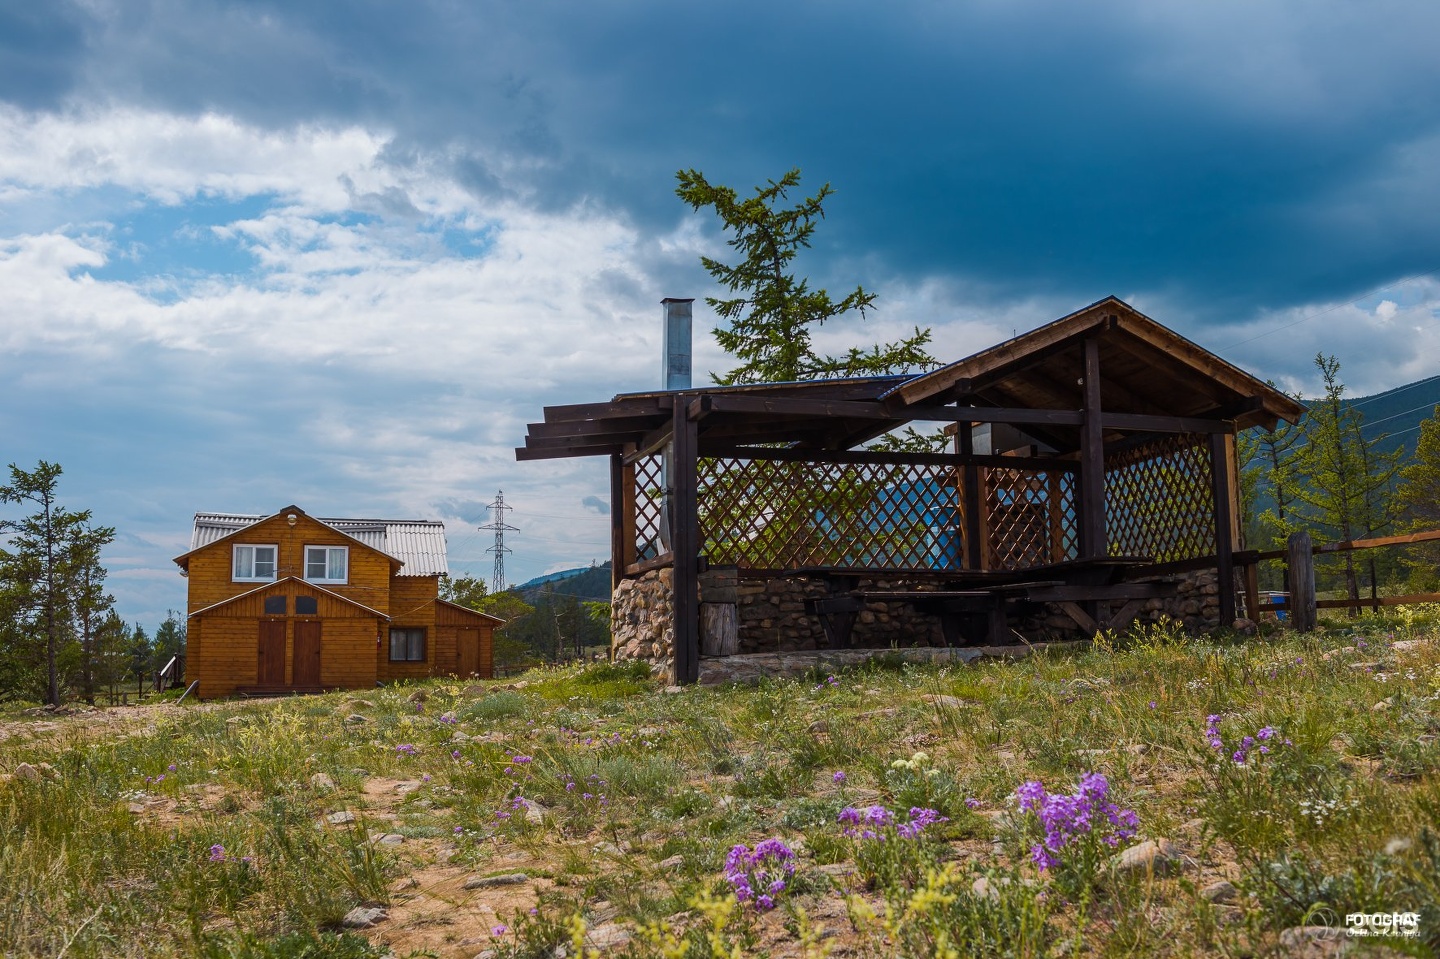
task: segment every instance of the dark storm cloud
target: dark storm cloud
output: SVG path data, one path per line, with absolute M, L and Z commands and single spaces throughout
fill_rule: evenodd
M 75 69 L 81 61 L 83 43 L 82 18 L 75 8 L 66 2 L 36 3 L 31 0 L 0 0 L 0 90 L 7 101 L 26 108 L 45 108 L 55 106 L 72 85 Z
M 811 188 L 828 179 L 839 188 L 819 253 L 870 257 L 895 277 L 951 275 L 998 301 L 1040 295 L 1151 294 L 1217 321 L 1245 312 L 1349 295 L 1440 264 L 1440 229 L 1432 216 L 1440 135 L 1440 61 L 1431 50 L 1440 8 L 1420 3 L 1008 4 L 733 4 L 722 8 L 652 3 L 156 3 L 104 6 L 79 32 L 65 17 L 24 19 L 38 51 L 4 80 L 5 96 L 26 107 L 53 102 L 77 73 L 85 78 L 77 95 L 187 111 L 216 110 L 268 125 L 357 121 L 394 130 L 393 162 L 436 147 L 452 148 L 457 178 L 479 194 L 507 194 L 553 210 L 587 198 L 625 211 L 646 229 L 667 229 L 685 213 L 671 193 L 675 169 L 694 166 L 719 181 L 747 187 L 799 164 Z

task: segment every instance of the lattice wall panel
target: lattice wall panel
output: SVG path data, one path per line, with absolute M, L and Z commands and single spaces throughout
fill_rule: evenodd
M 1216 549 L 1214 505 L 1208 444 L 1203 435 L 1164 436 L 1142 446 L 1106 459 L 1107 529 L 1110 555 L 1150 557 L 1161 562 L 1212 555 Z
M 988 569 L 1023 569 L 1076 558 L 1078 535 L 1074 506 L 1074 476 L 1068 472 L 1009 469 L 983 470 L 988 530 Z
M 652 558 L 666 551 L 668 540 L 668 531 L 662 531 L 664 494 L 663 461 L 660 455 L 639 458 L 635 464 L 635 539 L 636 557 L 640 560 Z
M 963 554 L 959 494 L 951 467 L 908 464 L 836 464 L 724 458 L 700 460 L 698 498 L 703 549 L 712 563 L 771 569 L 817 566 L 860 568 L 958 568 Z

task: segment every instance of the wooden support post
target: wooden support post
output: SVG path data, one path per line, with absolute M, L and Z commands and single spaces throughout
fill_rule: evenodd
M 683 685 L 697 682 L 699 675 L 698 543 L 697 478 L 698 424 L 688 418 L 686 399 L 676 396 L 673 409 L 673 457 L 671 463 L 671 540 L 673 556 L 673 591 L 674 683 Z
M 1244 582 L 1246 610 L 1246 617 L 1259 624 L 1259 617 L 1258 561 L 1249 563 L 1244 566 L 1242 575 Z
M 1235 619 L 1234 534 L 1232 492 L 1228 459 L 1228 436 L 1216 433 L 1209 438 L 1212 495 L 1213 495 L 1219 607 L 1220 625 L 1223 629 L 1230 627 Z
M 983 541 L 985 535 L 982 529 L 982 511 L 987 507 L 980 493 L 979 467 L 967 458 L 974 455 L 973 434 L 969 424 L 962 422 L 958 424 L 957 435 L 958 453 L 966 460 L 961 464 L 966 550 L 964 562 L 965 568 L 975 570 L 984 569 L 984 559 L 986 552 Z
M 1313 554 L 1309 532 L 1301 531 L 1290 535 L 1287 542 L 1287 565 L 1289 592 L 1287 611 L 1294 629 L 1300 632 L 1309 632 L 1315 629 L 1317 622 L 1317 613 Z
M 610 458 L 611 536 L 612 593 L 617 589 L 631 560 L 627 558 L 626 528 L 633 529 L 633 512 L 627 512 L 625 492 L 625 473 L 627 469 L 620 454 L 612 454 Z M 628 467 L 630 484 L 633 491 L 634 476 L 633 467 Z M 634 553 L 633 534 L 629 539 L 629 555 Z
M 1102 558 L 1108 554 L 1106 516 L 1102 411 L 1101 402 L 1101 377 L 1098 339 L 1091 337 L 1084 340 L 1084 415 L 1081 430 L 1081 465 L 1079 481 L 1080 555 L 1082 559 Z

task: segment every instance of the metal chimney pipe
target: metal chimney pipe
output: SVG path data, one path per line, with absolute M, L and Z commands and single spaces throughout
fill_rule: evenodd
M 689 389 L 692 384 L 692 308 L 693 298 L 667 298 L 661 300 L 663 311 L 663 348 L 662 387 L 667 390 L 678 390 Z
M 662 299 L 663 319 L 662 387 L 666 390 L 686 390 L 692 386 L 692 298 L 666 298 Z M 662 450 L 662 484 L 664 488 L 659 529 L 661 548 L 668 551 L 671 547 L 671 467 L 673 441 Z

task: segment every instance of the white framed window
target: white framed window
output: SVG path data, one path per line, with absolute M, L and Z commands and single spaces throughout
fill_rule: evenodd
M 233 552 L 232 581 L 244 581 L 267 582 L 276 580 L 277 554 L 279 548 L 275 545 L 234 545 Z
M 344 584 L 348 582 L 348 547 L 318 546 L 305 546 L 305 580 L 312 582 L 321 583 Z
M 426 661 L 426 630 L 422 628 L 391 628 L 390 633 L 390 662 Z

